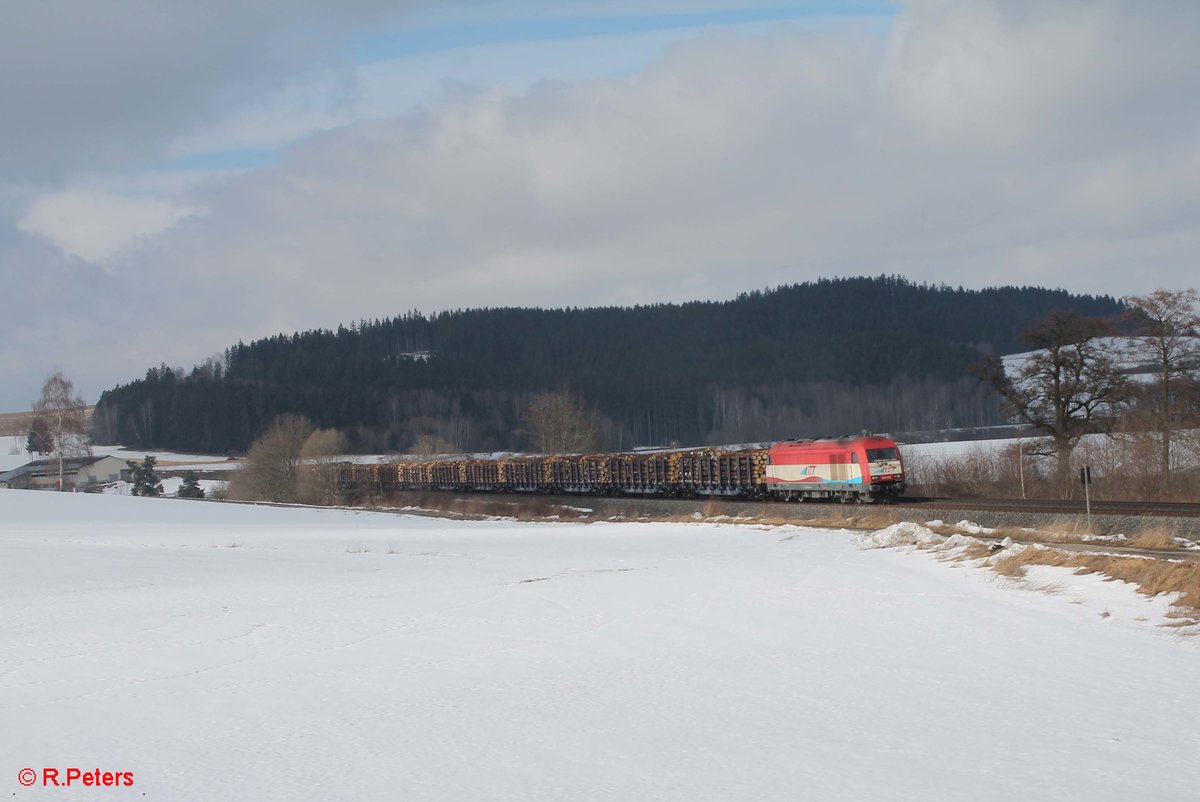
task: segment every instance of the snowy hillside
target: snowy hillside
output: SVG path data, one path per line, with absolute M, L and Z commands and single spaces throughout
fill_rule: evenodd
M 742 799 L 833 800 L 1192 799 L 1199 784 L 1200 645 L 1144 623 L 1115 621 L 1057 596 L 1011 589 L 990 573 L 891 550 L 861 550 L 848 532 L 735 528 L 711 525 L 466 523 L 379 514 L 253 507 L 153 499 L 0 491 L 0 748 L 8 783 L 24 799 L 62 798 L 62 789 L 19 788 L 14 777 L 23 768 L 83 766 L 134 773 L 134 788 L 104 790 L 109 799 L 214 800 Z
M 1117 365 L 1132 381 L 1146 383 L 1155 382 L 1158 378 L 1158 369 L 1153 357 L 1154 344 L 1149 338 L 1139 337 L 1102 337 L 1095 341 L 1111 354 Z M 1034 356 L 1045 352 L 1031 351 L 1006 355 L 1001 358 L 1006 373 L 1011 377 L 1016 377 Z

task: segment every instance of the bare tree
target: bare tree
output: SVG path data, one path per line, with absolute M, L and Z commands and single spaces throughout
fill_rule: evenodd
M 64 459 L 73 456 L 87 456 L 91 454 L 90 443 L 87 435 L 88 425 L 87 404 L 76 392 L 72 383 L 59 371 L 47 378 L 43 385 L 40 398 L 33 403 L 33 412 L 44 420 L 58 464 L 58 490 L 64 490 Z
M 1031 425 L 1049 438 L 1056 461 L 1059 493 L 1070 497 L 1071 456 L 1081 437 L 1087 434 L 1105 431 L 1117 410 L 1127 399 L 1128 385 L 1103 338 L 1110 332 L 1110 324 L 1105 320 L 1086 317 L 1068 311 L 1054 310 L 1023 333 L 1022 339 L 1035 351 L 1009 376 L 1000 360 L 994 357 L 985 360 L 978 368 L 979 375 L 998 391 L 1011 415 Z
M 459 453 L 460 449 L 452 443 L 433 433 L 422 433 L 417 437 L 407 450 L 407 454 L 423 456 L 453 454 Z
M 119 440 L 119 405 L 114 402 L 98 405 L 93 412 L 91 423 L 91 432 L 96 442 L 107 445 L 117 444 Z
M 524 411 L 522 433 L 531 447 L 537 452 L 546 454 L 579 453 L 594 448 L 597 432 L 597 414 L 592 410 L 587 409 L 575 395 L 566 390 L 536 395 Z
M 1171 432 L 1179 426 L 1178 406 L 1174 395 L 1186 379 L 1194 381 L 1200 365 L 1200 296 L 1194 288 L 1175 292 L 1161 289 L 1144 296 L 1129 296 L 1122 300 L 1142 317 L 1144 328 L 1142 336 L 1134 340 L 1133 354 L 1153 365 L 1157 378 L 1157 390 L 1150 405 L 1152 430 L 1159 432 L 1162 493 L 1168 497 L 1171 492 Z
M 314 428 L 306 418 L 294 415 L 281 415 L 275 419 L 270 429 L 252 444 L 242 468 L 235 473 L 230 483 L 229 495 L 234 498 L 289 502 L 297 500 L 303 448 Z
M 301 447 L 300 454 L 302 463 L 299 478 L 299 496 L 304 502 L 332 505 L 341 501 L 341 492 L 335 468 L 336 463 L 341 460 L 348 449 L 347 438 L 337 429 L 316 429 L 309 434 Z

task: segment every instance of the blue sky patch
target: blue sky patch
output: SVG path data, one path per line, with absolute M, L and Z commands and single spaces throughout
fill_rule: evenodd
M 822 2 L 789 6 L 704 12 L 626 16 L 539 17 L 450 23 L 439 25 L 403 26 L 358 37 L 349 48 L 350 60 L 360 64 L 440 51 L 499 43 L 540 42 L 577 38 L 612 36 L 661 31 L 763 22 L 839 18 L 889 19 L 897 13 L 897 5 L 884 2 L 842 3 Z

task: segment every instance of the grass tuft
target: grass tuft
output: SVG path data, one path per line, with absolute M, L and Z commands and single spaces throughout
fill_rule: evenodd
M 993 570 L 1004 576 L 1013 577 L 1024 577 L 1027 566 L 1034 565 L 1043 565 L 1060 566 L 1065 565 L 1069 555 L 1060 551 L 1029 546 L 1000 557 L 992 566 Z
M 1176 531 L 1160 525 L 1151 525 L 1131 535 L 1129 539 L 1129 545 L 1146 549 L 1166 550 L 1179 548 L 1179 544 L 1175 542 Z

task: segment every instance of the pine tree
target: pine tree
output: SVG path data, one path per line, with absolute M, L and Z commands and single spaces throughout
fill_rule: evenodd
M 200 499 L 205 497 L 205 490 L 200 486 L 196 472 L 188 472 L 185 476 L 180 489 L 177 494 L 179 498 L 183 498 Z
M 127 465 L 131 468 L 133 481 L 132 494 L 136 496 L 146 496 L 157 497 L 162 495 L 163 489 L 160 479 L 155 470 L 156 458 L 148 454 L 140 464 L 134 461 L 127 461 Z
M 53 438 L 45 419 L 41 417 L 35 417 L 32 421 L 26 444 L 26 451 L 31 454 L 48 455 L 52 454 L 54 450 L 54 443 Z

